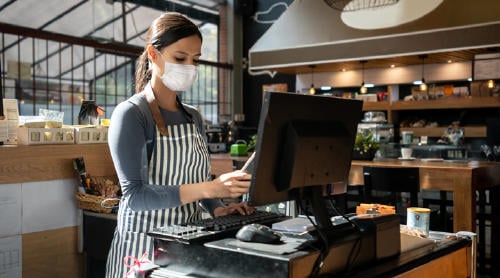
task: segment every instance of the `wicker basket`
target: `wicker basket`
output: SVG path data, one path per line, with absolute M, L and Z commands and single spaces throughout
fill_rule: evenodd
M 119 193 L 118 178 L 115 176 L 96 176 L 94 177 L 90 177 L 90 192 L 96 195 L 92 194 L 77 192 L 75 198 L 76 196 L 77 204 L 78 208 L 95 212 L 102 213 L 112 213 L 114 208 L 118 207 L 119 201 Z
M 102 213 L 110 213 L 113 211 L 113 207 L 116 207 L 119 203 L 119 199 L 100 196 L 77 192 L 76 194 L 77 204 L 78 208 L 95 212 Z M 102 203 L 105 201 L 105 204 Z

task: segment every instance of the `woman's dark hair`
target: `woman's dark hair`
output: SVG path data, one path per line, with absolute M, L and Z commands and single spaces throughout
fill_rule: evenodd
M 182 14 L 173 12 L 168 12 L 163 14 L 153 21 L 148 30 L 146 40 L 144 51 L 139 58 L 136 74 L 136 94 L 142 91 L 151 78 L 151 70 L 149 67 L 148 55 L 147 50 L 148 45 L 153 45 L 159 52 L 163 48 L 183 38 L 195 35 L 202 39 L 201 33 L 196 25 Z

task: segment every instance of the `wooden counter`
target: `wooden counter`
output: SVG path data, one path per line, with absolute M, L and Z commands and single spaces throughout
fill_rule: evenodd
M 25 146 L 21 145 L 17 146 L 9 145 L 0 146 L 0 184 L 44 181 L 62 179 L 75 178 L 76 175 L 72 165 L 72 159 L 82 156 L 85 158 L 87 172 L 94 176 L 105 176 L 114 175 L 115 172 L 108 146 L 107 144 L 69 144 L 67 145 L 37 145 Z
M 72 159 L 81 156 L 85 158 L 87 172 L 94 176 L 105 176 L 114 175 L 115 172 L 108 145 L 106 144 L 69 144 L 67 145 L 36 145 L 26 146 L 20 145 L 16 146 L 12 145 L 8 145 L 0 146 L 0 184 L 43 181 L 72 178 L 76 177 L 72 164 Z M 211 173 L 217 176 L 223 173 L 232 171 L 233 167 L 232 160 L 246 160 L 248 157 L 231 156 L 225 153 L 211 155 L 211 164 L 212 169 Z
M 106 176 L 115 174 L 109 150 L 107 144 L 71 144 L 69 145 L 48 145 L 16 146 L 8 145 L 0 146 L 0 186 L 21 191 L 26 186 L 32 190 L 26 190 L 30 193 L 39 189 L 40 204 L 24 204 L 29 200 L 20 194 L 21 199 L 15 199 L 11 202 L 21 203 L 17 213 L 12 214 L 13 220 L 22 224 L 28 216 L 20 212 L 27 207 L 40 207 L 38 216 L 43 219 L 52 219 L 52 211 L 45 208 L 54 208 L 54 202 L 59 203 L 61 199 L 72 198 L 71 191 L 76 190 L 75 183 L 70 179 L 76 179 L 76 174 L 71 161 L 77 157 L 84 156 L 87 170 L 91 175 L 100 176 Z M 13 237 L 20 236 L 22 243 L 22 277 L 83 277 L 83 270 L 84 262 L 82 254 L 78 252 L 79 230 L 76 222 L 73 226 L 48 226 L 36 231 L 25 231 L 25 226 L 17 234 L 4 234 L 5 237 Z M 64 203 L 70 205 L 56 208 L 65 211 L 69 211 L 71 216 L 78 214 L 76 204 L 70 200 Z M 68 186 L 67 190 L 46 192 L 47 187 L 51 187 L 52 181 L 64 187 Z
M 350 184 L 363 184 L 362 169 L 363 165 L 372 165 L 388 167 L 420 167 L 420 180 L 422 189 L 430 189 L 452 191 L 454 195 L 454 231 L 475 231 L 475 209 L 476 205 L 475 190 L 499 188 L 500 184 L 500 164 L 491 162 L 471 162 L 467 163 L 435 162 L 388 160 L 378 161 L 353 161 L 349 180 Z M 72 159 L 81 156 L 85 158 L 87 170 L 90 174 L 100 176 L 110 175 L 115 173 L 109 150 L 107 144 L 72 145 L 10 146 L 0 146 L 0 185 L 6 184 L 58 180 L 75 178 L 75 173 L 72 164 Z M 218 175 L 222 173 L 232 171 L 232 159 L 246 159 L 246 157 L 233 157 L 228 154 L 212 154 L 212 174 Z M 30 244 L 29 235 L 23 235 L 23 252 L 37 248 Z M 74 233 L 74 227 L 70 227 L 62 232 Z M 29 262 L 23 260 L 23 268 L 28 266 Z M 54 232 L 49 230 L 41 234 Z M 77 243 L 72 241 L 71 245 Z

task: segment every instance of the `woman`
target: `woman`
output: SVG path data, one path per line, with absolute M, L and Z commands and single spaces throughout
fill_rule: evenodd
M 179 223 L 200 218 L 201 213 L 198 202 L 215 217 L 233 213 L 247 214 L 252 210 L 243 203 L 224 206 L 219 198 L 236 198 L 248 192 L 250 175 L 238 171 L 225 174 L 215 180 L 209 181 L 210 164 L 201 115 L 193 108 L 180 102 L 176 92 L 186 90 L 191 86 L 197 75 L 197 67 L 201 53 L 202 36 L 197 27 L 185 17 L 177 13 L 165 13 L 154 21 L 148 31 L 145 49 L 140 58 L 136 76 L 136 94 L 116 107 L 111 119 L 108 142 L 113 160 L 120 182 L 122 193 L 116 229 L 107 261 L 106 276 L 122 278 L 128 270 L 123 262 L 124 257 L 129 256 L 140 258 L 146 251 L 151 262 L 153 247 L 152 238 L 145 234 L 154 227 Z

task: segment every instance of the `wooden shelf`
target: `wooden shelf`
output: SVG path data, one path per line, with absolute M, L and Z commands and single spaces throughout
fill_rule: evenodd
M 425 136 L 432 137 L 439 137 L 443 136 L 446 127 L 423 127 L 421 128 L 400 128 L 400 133 L 404 131 L 413 131 L 415 137 Z M 465 129 L 464 130 L 464 134 L 465 138 L 476 137 L 486 137 L 486 126 L 466 126 L 461 128 Z
M 477 97 L 457 98 L 453 98 L 445 98 L 434 100 L 412 101 L 396 101 L 391 104 L 391 110 L 417 110 L 440 109 L 455 109 L 468 108 L 466 109 L 475 108 L 500 108 L 500 97 Z
M 388 101 L 373 102 L 365 101 L 363 103 L 363 111 L 385 111 L 389 110 L 390 106 Z
M 87 173 L 96 176 L 107 176 L 115 174 L 115 171 L 108 145 L 109 144 L 70 144 L 48 145 L 6 145 L 0 146 L 0 157 L 5 159 L 0 159 L 0 184 L 46 181 L 60 179 L 77 178 L 73 165 L 72 160 L 77 157 L 84 157 Z

